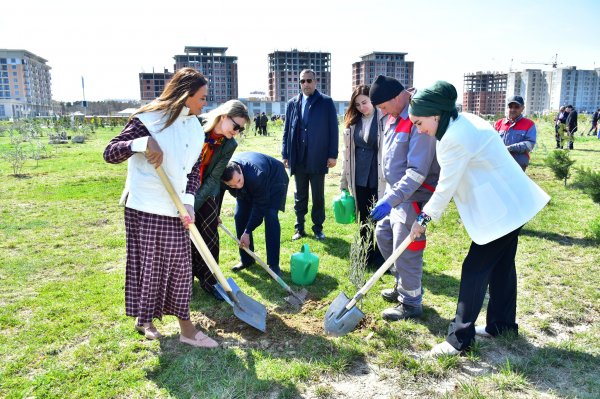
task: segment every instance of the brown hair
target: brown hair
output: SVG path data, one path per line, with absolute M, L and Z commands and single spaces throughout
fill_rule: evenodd
M 364 95 L 369 97 L 370 86 L 365 85 L 359 85 L 353 92 L 350 101 L 350 103 L 345 113 L 344 118 L 344 122 L 346 129 L 353 125 L 355 125 L 362 116 L 360 112 L 356 107 L 355 103 L 356 99 L 359 95 Z
M 167 118 L 167 120 L 161 131 L 173 124 L 181 112 L 187 99 L 195 94 L 201 87 L 206 86 L 208 82 L 204 75 L 195 69 L 188 67 L 177 70 L 159 97 L 150 103 L 139 108 L 130 118 L 130 120 L 136 115 L 144 112 L 159 111 L 163 111 Z

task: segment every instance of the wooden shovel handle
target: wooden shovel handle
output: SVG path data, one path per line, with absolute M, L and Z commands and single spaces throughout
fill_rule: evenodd
M 188 225 L 190 234 L 190 238 L 200 253 L 210 270 L 227 293 L 231 297 L 232 290 L 230 286 L 200 234 L 195 224 L 192 223 Z M 156 171 L 178 211 L 183 216 L 190 216 L 173 187 L 162 166 L 159 166 Z
M 403 241 L 400 245 L 375 273 L 355 295 L 351 300 L 346 306 L 346 309 L 350 310 L 356 303 L 359 299 L 363 297 L 374 284 L 378 280 L 379 280 L 410 244 L 412 241 L 409 234 Z

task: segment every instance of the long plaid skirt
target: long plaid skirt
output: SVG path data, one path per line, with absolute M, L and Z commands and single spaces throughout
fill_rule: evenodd
M 178 217 L 171 217 L 152 214 L 125 207 L 125 218 L 127 258 L 126 269 L 125 294 L 126 315 L 134 317 L 138 317 L 139 323 L 149 323 L 155 318 L 161 319 L 162 315 L 173 315 L 184 320 L 189 320 L 190 316 L 189 308 L 192 284 L 190 242 L 189 235 Z
M 195 212 L 195 224 L 199 231 L 209 250 L 218 264 L 219 261 L 219 248 L 218 219 L 219 213 L 218 206 L 214 197 L 208 197 L 200 209 Z M 192 272 L 194 277 L 198 278 L 200 286 L 209 293 L 213 293 L 213 287 L 217 282 L 216 278 L 214 277 L 203 258 L 192 243 Z

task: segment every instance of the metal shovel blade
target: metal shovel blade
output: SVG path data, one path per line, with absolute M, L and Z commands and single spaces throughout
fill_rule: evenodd
M 302 290 L 298 292 L 294 292 L 290 290 L 290 295 L 284 298 L 285 301 L 291 305 L 297 308 L 300 308 L 304 303 L 308 292 L 306 289 L 302 289 Z
M 232 278 L 228 278 L 227 281 L 231 288 L 233 294 L 239 303 L 233 302 L 221 284 L 217 283 L 214 286 L 217 291 L 224 299 L 228 303 L 232 306 L 236 317 L 262 332 L 266 332 L 266 320 L 267 312 L 266 307 L 243 293 L 239 287 Z
M 235 304 L 230 298 L 223 287 L 220 283 L 216 283 L 214 287 L 224 300 L 233 307 Z M 234 295 L 234 296 L 238 295 L 236 294 L 241 291 L 239 287 L 232 278 L 227 278 L 227 281 L 231 288 Z
M 245 294 L 241 290 L 236 294 L 239 304 L 237 304 L 233 307 L 234 313 L 240 320 L 263 332 L 266 332 L 266 324 L 267 310 L 265 306 Z
M 324 329 L 327 334 L 335 336 L 342 336 L 352 331 L 365 316 L 363 312 L 356 306 L 352 306 L 348 311 L 345 306 L 351 301 L 344 292 L 341 292 L 331 304 L 325 315 L 324 325 Z

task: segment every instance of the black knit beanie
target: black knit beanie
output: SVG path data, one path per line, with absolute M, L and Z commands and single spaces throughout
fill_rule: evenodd
M 380 74 L 372 84 L 370 90 L 369 96 L 371 101 L 374 106 L 381 104 L 395 97 L 403 91 L 404 87 L 399 81 L 392 77 L 384 76 Z

